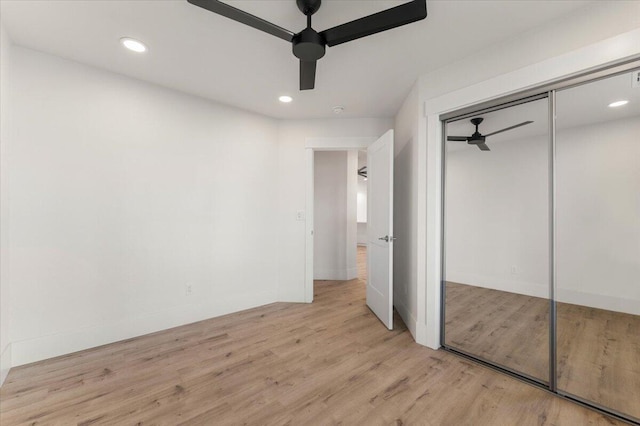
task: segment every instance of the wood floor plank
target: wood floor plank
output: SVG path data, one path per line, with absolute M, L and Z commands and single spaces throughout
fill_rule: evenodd
M 538 425 L 620 424 L 615 420 L 556 397 L 539 389 L 442 351 L 434 351 L 416 344 L 399 317 L 395 316 L 396 330 L 388 331 L 365 305 L 365 274 L 362 268 L 358 279 L 345 282 L 331 281 L 316 282 L 314 304 L 278 303 L 200 322 L 12 369 L 0 392 L 0 422 L 2 426 L 25 425 L 389 425 Z M 591 326 L 585 322 L 582 327 L 587 333 Z M 628 362 L 634 354 L 627 354 L 623 361 Z M 359 258 L 366 256 L 360 249 Z

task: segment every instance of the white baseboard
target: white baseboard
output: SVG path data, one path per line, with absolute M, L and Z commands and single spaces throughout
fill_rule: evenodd
M 472 285 L 480 287 L 516 293 L 531 296 L 544 298 L 548 297 L 549 291 L 549 286 L 536 283 L 518 280 L 517 277 L 510 279 L 505 279 L 501 277 L 477 275 L 476 274 L 462 273 L 448 271 L 446 279 L 450 282 Z
M 268 304 L 276 302 L 277 298 L 275 292 L 263 292 L 256 294 L 244 294 L 224 299 L 218 299 L 214 302 L 184 305 L 170 309 L 115 321 L 103 325 L 86 327 L 46 336 L 12 342 L 11 355 L 12 366 L 18 366 L 95 347 L 199 321 Z
M 406 325 L 415 341 L 417 336 L 416 331 L 416 323 L 417 323 L 415 318 L 407 307 L 398 298 L 394 297 L 394 306 Z
M 559 286 L 556 288 L 557 296 L 557 301 L 572 304 L 590 307 L 617 312 L 621 312 L 636 315 L 640 315 L 640 301 L 635 299 L 602 294 L 597 294 L 579 290 L 564 288 Z M 549 289 L 548 285 L 493 277 L 462 273 L 450 272 L 447 275 L 447 281 L 470 285 L 543 298 L 548 298 L 549 293 Z
M 10 343 L 5 346 L 5 347 L 0 354 L 0 387 L 3 384 L 8 374 L 10 369 L 12 366 L 11 361 L 12 363 L 12 344 Z
M 329 269 L 315 268 L 314 266 L 314 280 L 333 280 L 344 281 L 354 279 L 358 277 L 358 271 L 357 267 L 352 268 L 340 269 Z
M 627 313 L 634 315 L 640 315 L 640 300 L 631 298 L 625 298 L 608 295 L 591 293 L 569 289 L 557 288 L 557 301 L 559 302 L 591 307 L 610 311 Z

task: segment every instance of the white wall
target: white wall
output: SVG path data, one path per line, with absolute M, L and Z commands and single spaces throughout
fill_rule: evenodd
M 15 76 L 9 88 L 20 93 L 13 106 L 15 138 L 8 147 L 3 129 L 2 160 L 11 159 L 11 168 L 2 167 L 3 221 L 3 240 L 12 254 L 10 265 L 3 265 L 3 274 L 11 268 L 11 289 L 15 290 L 10 309 L 3 309 L 3 318 L 12 315 L 13 366 L 276 301 L 304 301 L 304 221 L 296 221 L 296 213 L 305 209 L 305 139 L 315 137 L 377 137 L 393 126 L 390 119 L 356 119 L 277 121 L 16 46 Z M 8 48 L 3 44 L 2 65 L 7 65 Z M 2 90 L 3 106 L 8 100 L 9 90 Z M 186 296 L 186 286 L 191 286 L 192 295 Z M 5 229 L 11 223 L 11 240 Z M 3 293 L 10 281 L 3 279 Z M 8 74 L 3 71 L 3 86 Z
M 8 165 L 7 150 L 11 136 L 10 123 L 12 92 L 11 82 L 13 77 L 11 66 L 13 45 L 0 21 L 0 385 L 3 383 L 11 365 L 10 310 L 10 295 L 8 259 L 9 251 L 9 224 L 8 220 L 9 196 Z
M 394 235 L 397 239 L 394 243 L 394 305 L 415 338 L 415 331 L 417 308 L 417 260 L 418 256 L 417 247 L 417 219 L 418 211 L 417 172 L 418 154 L 417 150 L 418 132 L 417 124 L 419 111 L 417 86 L 414 86 L 402 106 L 395 118 L 394 159 Z
M 366 246 L 368 242 L 367 233 L 367 180 L 358 174 L 357 179 L 357 207 L 356 205 L 357 213 L 357 244 Z M 366 152 L 361 150 L 358 154 L 358 162 L 357 166 L 358 170 L 366 166 Z
M 306 154 L 305 144 L 306 138 L 378 137 L 393 126 L 392 119 L 364 119 L 299 120 L 281 121 L 279 131 L 278 173 L 279 189 L 279 291 L 278 296 L 280 301 L 305 302 L 305 222 L 296 220 L 297 212 L 305 209 Z
M 357 162 L 357 152 L 351 151 L 317 151 L 314 156 L 314 279 L 323 280 L 349 280 L 357 277 L 356 252 L 356 212 L 354 206 L 356 196 Z
M 367 182 L 364 177 L 358 175 L 357 178 L 357 222 L 363 223 L 367 223 Z
M 13 113 L 15 136 L 9 147 L 9 211 L 11 263 L 13 365 L 21 364 L 276 301 L 278 266 L 277 196 L 278 174 L 277 121 L 15 46 L 12 88 L 16 94 Z M 186 285 L 191 286 L 192 294 L 186 296 Z
M 350 150 L 347 154 L 346 198 L 347 196 L 346 207 L 346 244 L 347 248 L 346 251 L 347 279 L 353 279 L 358 277 L 357 256 L 357 193 L 358 177 L 357 173 L 358 167 L 358 150 Z
M 357 222 L 357 245 L 366 246 L 368 242 L 367 226 L 367 222 Z

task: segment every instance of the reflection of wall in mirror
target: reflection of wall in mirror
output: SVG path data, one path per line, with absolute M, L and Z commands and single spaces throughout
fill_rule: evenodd
M 367 183 L 363 177 L 359 176 L 358 179 L 357 202 L 357 241 L 358 245 L 367 245 Z
M 640 314 L 640 215 L 640 119 L 634 117 L 557 131 L 557 288 L 559 301 L 636 314 Z M 548 138 L 540 137 L 491 144 L 491 152 L 468 149 L 450 152 L 447 159 L 446 280 L 541 297 L 548 297 Z

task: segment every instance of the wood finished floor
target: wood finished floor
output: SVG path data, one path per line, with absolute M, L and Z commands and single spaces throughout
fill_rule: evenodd
M 442 351 L 434 351 L 416 344 L 399 318 L 395 318 L 396 330 L 388 331 L 366 307 L 363 276 L 357 280 L 342 282 L 329 281 L 316 283 L 314 304 L 277 303 L 73 354 L 12 369 L 0 393 L 0 422 L 1 426 L 24 425 L 423 425 L 614 425 L 619 422 L 479 365 Z
M 445 340 L 446 344 L 509 368 L 522 372 L 532 377 L 547 380 L 549 373 L 548 357 L 549 351 L 549 303 L 543 299 L 469 285 L 447 282 L 445 313 Z
M 557 302 L 557 327 L 558 389 L 640 419 L 640 316 Z M 446 311 L 446 330 L 445 337 L 447 344 L 482 358 L 545 380 L 549 377 L 548 350 L 549 302 L 545 299 L 479 287 L 449 282 L 447 286 Z

